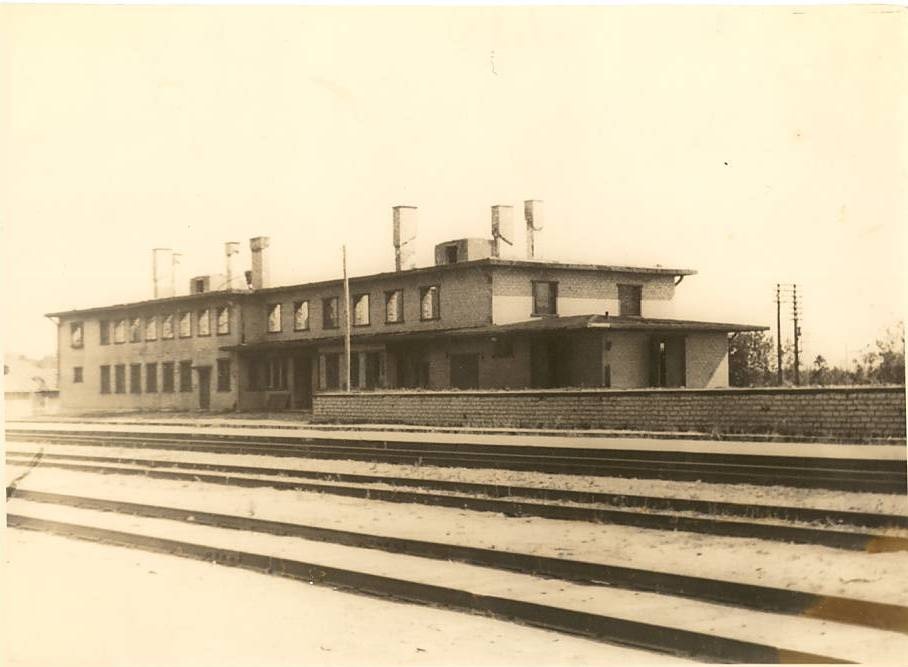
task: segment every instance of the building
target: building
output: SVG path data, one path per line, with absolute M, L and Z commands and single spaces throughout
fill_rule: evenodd
M 59 407 L 59 393 L 57 385 L 56 361 L 50 360 L 35 361 L 22 356 L 9 355 L 4 357 L 4 374 L 3 378 L 4 408 L 6 418 L 26 417 L 56 413 Z M 53 364 L 52 369 L 47 361 Z
M 510 207 L 492 207 L 492 239 L 461 239 L 436 245 L 434 266 L 413 268 L 411 243 L 415 235 L 415 207 L 394 207 L 395 271 L 350 278 L 351 389 L 398 388 L 657 387 L 720 387 L 728 385 L 728 334 L 766 327 L 683 320 L 672 317 L 675 289 L 692 270 L 579 264 L 535 260 L 535 233 L 540 230 L 541 202 L 526 201 L 526 258 L 502 258 L 502 241 L 514 245 Z M 340 389 L 346 384 L 344 281 L 340 279 L 288 286 L 269 285 L 268 238 L 251 238 L 252 270 L 241 273 L 236 264 L 240 244 L 226 243 L 226 273 L 192 278 L 187 295 L 175 296 L 173 277 L 174 253 L 165 249 L 154 250 L 154 298 L 150 300 L 48 314 L 57 321 L 62 404 L 66 410 L 119 409 L 241 410 L 308 409 L 315 391 Z

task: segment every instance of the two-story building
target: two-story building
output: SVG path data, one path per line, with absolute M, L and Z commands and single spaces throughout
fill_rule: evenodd
M 268 239 L 251 239 L 252 267 L 243 282 L 235 264 L 239 244 L 226 244 L 226 276 L 199 276 L 190 281 L 190 295 L 174 296 L 166 274 L 168 251 L 155 250 L 155 300 L 49 314 L 58 321 L 61 400 L 64 409 L 307 409 L 316 391 L 344 389 L 347 375 L 345 347 L 346 318 L 350 315 L 350 389 L 390 388 L 665 387 L 719 387 L 728 385 L 728 334 L 765 327 L 674 319 L 672 301 L 677 286 L 692 270 L 579 264 L 499 257 L 493 208 L 493 239 L 462 239 L 437 245 L 433 267 L 407 268 L 404 235 L 398 234 L 398 209 L 394 209 L 397 271 L 349 278 L 350 303 L 345 305 L 343 279 L 287 286 L 268 286 Z M 532 233 L 532 219 L 528 213 L 528 236 Z

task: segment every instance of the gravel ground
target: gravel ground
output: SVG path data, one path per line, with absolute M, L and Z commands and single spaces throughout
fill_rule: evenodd
M 908 552 L 866 554 L 812 545 L 795 545 L 744 538 L 735 538 L 533 518 L 507 518 L 497 514 L 338 497 L 313 493 L 234 488 L 195 482 L 178 482 L 129 476 L 101 475 L 37 468 L 19 484 L 21 488 L 182 507 L 386 535 L 491 548 L 699 576 L 899 604 L 908 606 Z M 7 478 L 19 474 L 20 467 L 8 466 Z
M 251 455 L 231 455 L 211 453 L 108 447 L 86 447 L 74 445 L 53 445 L 46 448 L 49 453 L 61 453 L 155 459 L 167 461 L 189 461 L 369 475 L 432 479 L 503 485 L 551 488 L 607 493 L 773 505 L 904 515 L 908 515 L 908 495 L 856 493 L 829 490 L 771 486 L 719 484 L 590 476 L 562 475 L 517 471 L 421 466 Z M 41 451 L 41 444 L 15 442 L 8 445 L 9 450 L 34 452 Z
M 4 532 L 6 663 L 10 667 L 254 667 L 394 665 L 400 667 L 637 664 L 673 664 L 678 659 L 456 612 L 406 605 L 304 585 L 298 582 L 172 556 L 148 553 L 19 530 Z

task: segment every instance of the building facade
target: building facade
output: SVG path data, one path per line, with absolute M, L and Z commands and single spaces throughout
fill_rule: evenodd
M 155 250 L 155 296 L 153 300 L 48 314 L 57 321 L 61 401 L 64 410 L 128 409 L 229 410 L 308 409 L 315 391 L 346 388 L 345 330 L 350 316 L 350 389 L 400 388 L 663 387 L 720 387 L 728 385 L 728 334 L 765 327 L 674 319 L 672 301 L 679 282 L 694 270 L 573 264 L 499 257 L 493 207 L 493 239 L 463 239 L 437 245 L 433 267 L 409 268 L 404 235 L 395 209 L 396 271 L 348 279 L 350 302 L 345 306 L 343 279 L 272 288 L 268 283 L 268 239 L 251 239 L 253 262 L 244 282 L 235 264 L 237 243 L 226 245 L 227 269 L 225 275 L 193 277 L 189 294 L 177 297 L 161 261 L 170 262 L 169 251 Z

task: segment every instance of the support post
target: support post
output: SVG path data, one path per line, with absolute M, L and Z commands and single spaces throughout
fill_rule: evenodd
M 351 392 L 351 310 L 349 284 L 347 272 L 346 253 L 346 246 L 342 245 L 342 252 L 343 275 L 344 295 L 344 301 L 345 307 L 344 311 L 345 321 L 345 358 L 346 392 Z

